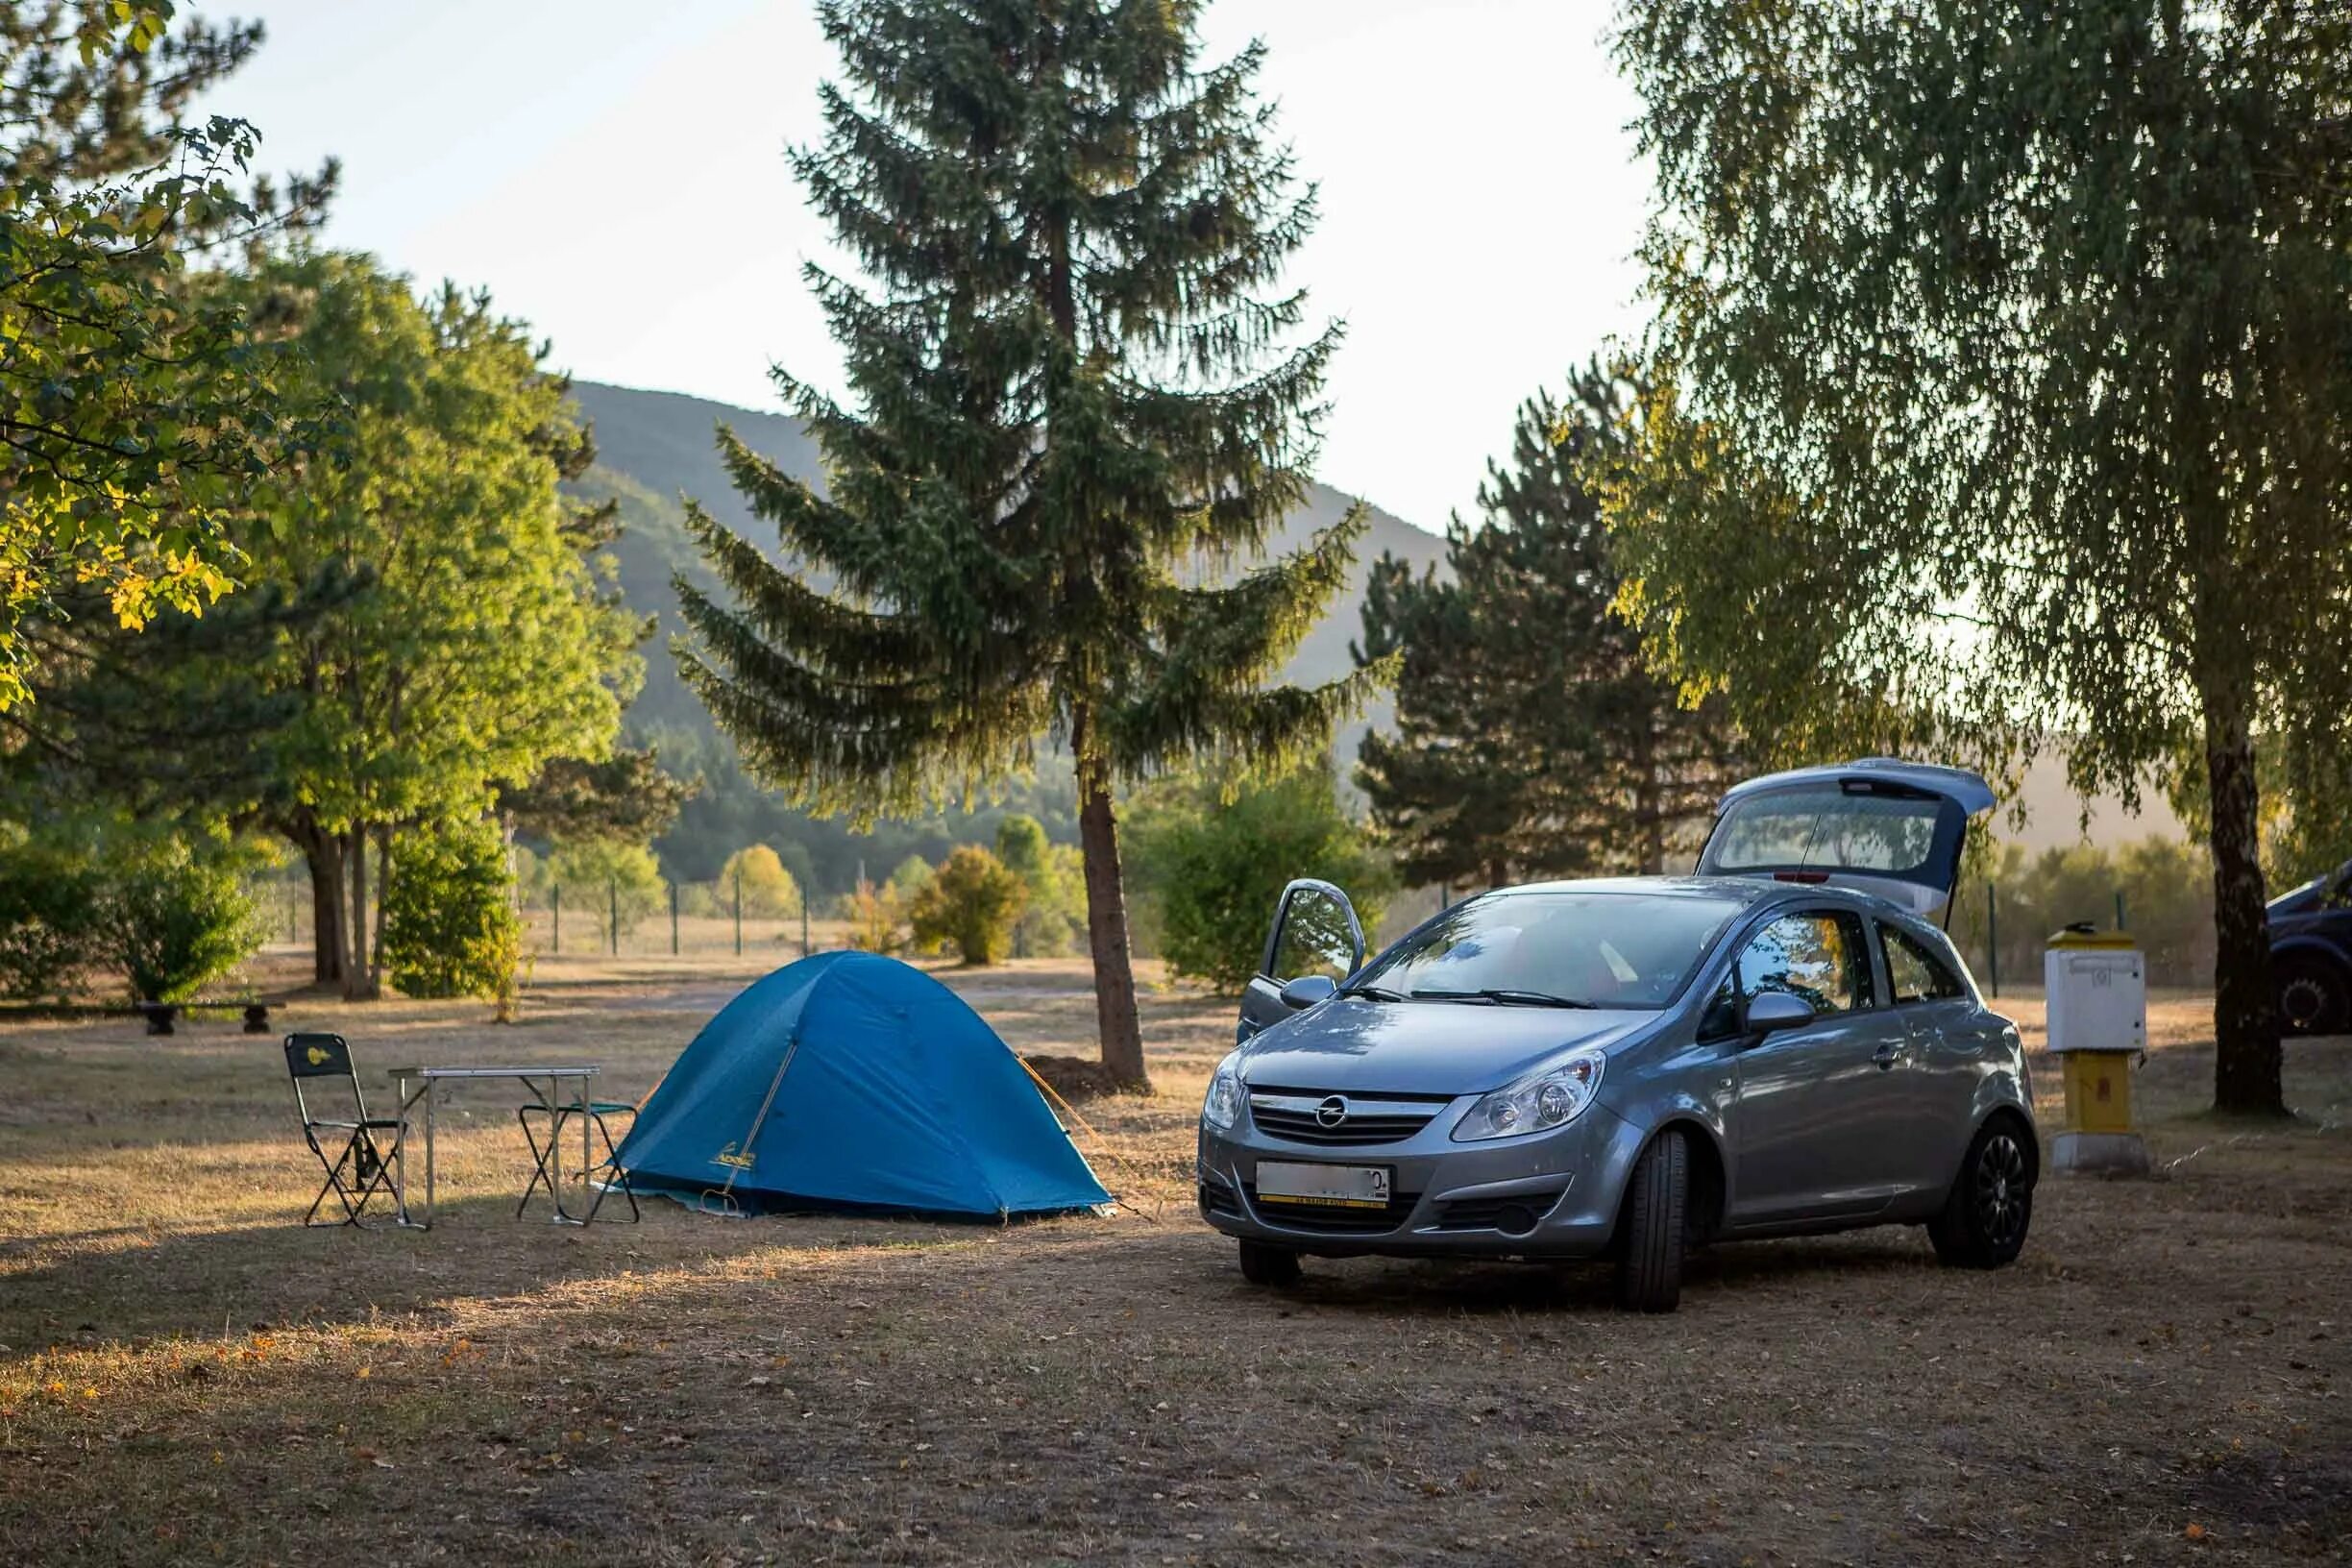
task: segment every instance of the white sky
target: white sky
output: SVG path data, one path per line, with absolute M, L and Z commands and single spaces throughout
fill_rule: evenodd
M 346 170 L 329 241 L 372 252 L 422 282 L 487 285 L 499 305 L 552 340 L 554 364 L 584 378 L 775 408 L 769 364 L 836 386 L 838 355 L 796 275 L 801 259 L 829 251 L 781 156 L 784 145 L 817 138 L 815 86 L 835 64 L 803 0 L 249 0 L 194 9 L 266 22 L 264 49 L 205 107 L 255 122 L 267 167 L 307 167 L 335 153 Z M 1216 0 L 1204 30 L 1215 59 L 1257 35 L 1270 45 L 1262 87 L 1278 99 L 1304 175 L 1322 184 L 1322 225 L 1292 268 L 1315 313 L 1347 321 L 1319 478 L 1433 530 L 1471 502 L 1487 455 L 1506 450 L 1517 402 L 1637 326 L 1631 261 L 1649 188 L 1625 128 L 1634 108 L 1602 43 L 1611 0 Z

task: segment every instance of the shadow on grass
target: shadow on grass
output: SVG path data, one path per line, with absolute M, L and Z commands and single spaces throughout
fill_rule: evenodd
M 104 1227 L 43 1237 L 12 1250 L 55 1255 L 0 1276 L 0 1342 L 24 1353 L 48 1345 L 137 1347 L 157 1341 L 235 1335 L 258 1328 L 325 1327 L 389 1316 L 431 1318 L 472 1299 L 536 1295 L 631 1274 L 699 1268 L 764 1252 L 877 1251 L 940 1245 L 969 1237 L 972 1228 L 923 1221 L 817 1214 L 729 1220 L 691 1213 L 662 1199 L 640 1197 L 646 1221 L 632 1225 L 615 1197 L 591 1227 L 551 1223 L 543 1196 L 518 1220 L 512 1195 L 443 1197 L 431 1230 L 403 1228 L 374 1216 L 366 1226 L 301 1225 L 296 1208 L 281 1222 L 158 1234 L 139 1227 Z
M 1417 1260 L 1360 1260 L 1345 1263 L 1310 1259 L 1302 1284 L 1289 1293 L 1248 1293 L 1289 1306 L 1387 1316 L 1439 1313 L 1450 1315 L 1616 1311 L 1614 1262 L 1605 1258 L 1557 1264 Z M 1711 1246 L 1686 1261 L 1682 1297 L 1684 1311 L 1751 1290 L 1815 1279 L 1830 1288 L 1840 1280 L 1858 1282 L 1931 1270 L 1936 1266 L 1925 1245 L 1891 1231 L 1866 1240 L 1813 1238 Z M 1236 1270 L 1232 1278 L 1237 1290 L 1245 1290 Z

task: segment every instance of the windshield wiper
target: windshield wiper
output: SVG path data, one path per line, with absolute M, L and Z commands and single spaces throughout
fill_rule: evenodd
M 1420 989 L 1409 993 L 1413 999 L 1449 1001 L 1481 1002 L 1497 1005 L 1539 1006 L 1580 1009 L 1592 1009 L 1597 1004 L 1538 991 L 1510 988 L 1483 988 L 1470 991 Z
M 1402 993 L 1383 987 L 1366 985 L 1341 989 L 1336 994 L 1342 996 L 1357 996 L 1384 1003 L 1401 1002 L 1407 999 Z
M 1539 991 L 1508 988 L 1489 988 L 1480 993 L 1496 1002 L 1507 1005 L 1540 1006 L 1589 1010 L 1598 1007 L 1594 1002 L 1563 996 Z

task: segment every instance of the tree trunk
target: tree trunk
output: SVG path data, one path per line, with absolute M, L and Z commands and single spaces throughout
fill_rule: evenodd
M 1635 817 L 1642 842 L 1641 874 L 1654 876 L 1664 874 L 1665 830 L 1662 795 L 1656 770 L 1656 716 L 1654 710 L 1643 715 L 1636 747 Z
M 313 908 L 314 985 L 339 987 L 343 976 L 344 943 L 342 921 L 343 867 L 339 845 L 333 836 L 325 832 L 306 814 L 285 828 L 286 835 L 303 853 L 310 879 Z
M 2259 808 L 2253 746 L 2247 717 L 2251 704 L 2237 683 L 2224 678 L 2207 683 L 2202 693 L 2217 927 L 2215 1109 L 2233 1114 L 2284 1115 L 2280 1033 L 2271 970 L 2264 879 L 2259 858 Z
M 1081 841 L 1102 1063 L 1121 1086 L 1146 1091 L 1150 1086 L 1141 1045 L 1114 805 L 1101 766 L 1081 761 L 1079 771 Z
M 389 889 L 393 870 L 391 830 L 380 827 L 377 834 L 378 857 L 378 892 L 376 917 L 370 947 L 369 975 L 370 994 L 380 995 L 382 988 L 384 935 L 384 900 Z
M 343 993 L 346 1000 L 371 1000 L 379 994 L 370 975 L 368 963 L 370 923 L 368 918 L 367 836 L 364 826 L 355 826 L 345 839 L 350 889 L 350 914 Z

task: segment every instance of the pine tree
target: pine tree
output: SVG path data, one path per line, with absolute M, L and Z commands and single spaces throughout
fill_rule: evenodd
M 1303 497 L 1336 325 L 1297 343 L 1305 297 L 1274 287 L 1314 215 L 1252 88 L 1263 53 L 1256 45 L 1221 66 L 1198 63 L 1197 0 L 1138 6 L 1092 0 L 833 0 L 819 14 L 845 70 L 821 95 L 829 134 L 793 165 L 869 283 L 804 269 L 845 355 L 849 406 L 779 370 L 778 384 L 822 448 L 829 481 L 821 494 L 788 478 L 722 430 L 723 454 L 751 509 L 776 527 L 794 566 L 782 568 L 697 510 L 690 520 L 731 604 L 677 585 L 692 634 L 681 668 L 757 772 L 816 808 L 869 817 L 976 793 L 1031 765 L 1043 739 L 1074 755 L 1103 1061 L 1121 1082 L 1147 1083 L 1138 1029 L 1113 790 L 1204 754 L 1286 762 L 1311 753 L 1385 672 L 1378 666 L 1316 690 L 1265 685 L 1342 581 L 1364 523 L 1354 514 L 1290 555 L 1260 561 L 1265 538 Z
M 1358 775 L 1408 877 L 1439 881 L 1663 870 L 1733 776 L 1735 752 L 1720 701 L 1685 711 L 1673 687 L 1648 673 L 1637 633 L 1611 611 L 1617 586 L 1599 503 L 1587 481 L 1592 460 L 1622 425 L 1630 389 L 1593 364 L 1573 377 L 1565 408 L 1542 392 L 1520 407 L 1509 464 L 1491 463 L 1479 494 L 1480 524 L 1453 520 L 1448 536 L 1449 582 L 1386 556 L 1375 567 L 1356 656 L 1361 662 L 1402 651 L 1395 735 L 1367 734 Z

